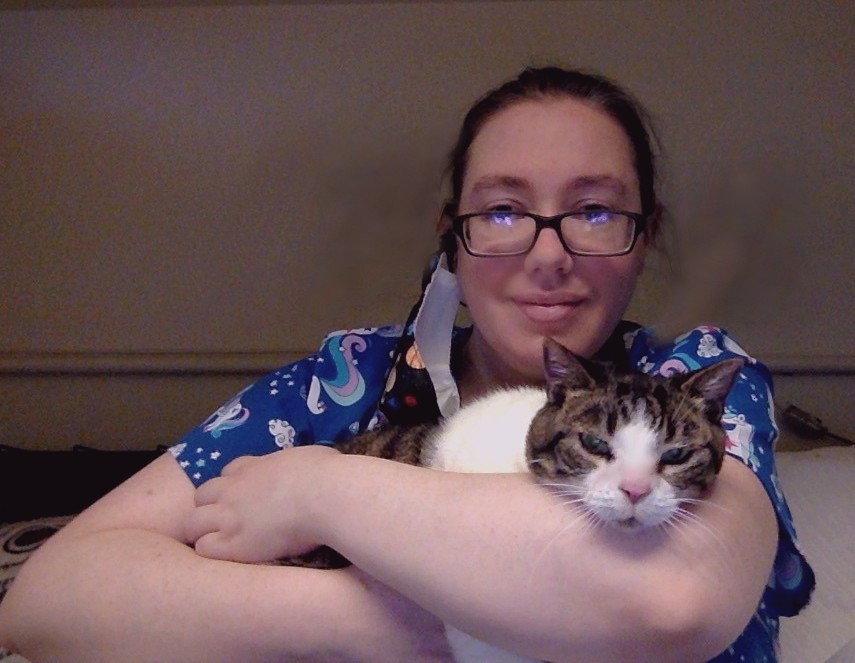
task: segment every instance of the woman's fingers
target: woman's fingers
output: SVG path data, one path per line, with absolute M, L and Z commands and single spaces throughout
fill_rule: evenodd
M 229 476 L 240 472 L 244 468 L 258 461 L 258 457 L 250 456 L 241 456 L 229 462 L 223 469 L 220 476 Z
M 198 547 L 199 540 L 205 536 L 217 533 L 223 536 L 229 536 L 233 533 L 236 522 L 234 516 L 230 516 L 229 511 L 215 504 L 196 507 L 186 518 L 184 531 L 186 540 Z
M 229 553 L 228 539 L 224 536 L 222 532 L 210 532 L 200 537 L 195 543 L 194 547 L 198 555 L 212 559 L 228 560 L 233 558 Z
M 202 507 L 207 505 L 211 505 L 217 502 L 223 493 L 225 488 L 223 479 L 219 478 L 215 478 L 206 482 L 196 489 L 194 496 L 194 502 L 197 507 Z

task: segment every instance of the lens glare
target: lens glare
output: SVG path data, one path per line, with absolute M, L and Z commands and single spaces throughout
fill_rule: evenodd
M 599 254 L 619 253 L 626 250 L 632 241 L 633 235 L 634 223 L 631 218 L 619 213 L 604 211 L 598 211 L 589 213 L 569 215 L 562 220 L 562 235 L 567 245 L 575 251 L 594 255 Z
M 496 213 L 479 214 L 468 219 L 466 236 L 470 249 L 476 252 L 491 255 L 507 255 L 525 252 L 529 249 L 536 231 L 536 224 L 533 218 L 519 213 L 495 212 Z
M 524 254 L 532 248 L 538 235 L 538 228 L 548 227 L 560 232 L 564 243 L 573 253 L 585 255 L 612 255 L 624 253 L 631 248 L 635 234 L 635 220 L 627 214 L 605 210 L 595 210 L 550 217 L 539 217 L 525 213 L 500 211 L 467 215 L 463 219 L 463 236 L 468 250 L 478 255 L 495 256 Z

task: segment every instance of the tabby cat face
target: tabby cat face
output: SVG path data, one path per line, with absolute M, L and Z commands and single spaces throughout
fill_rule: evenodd
M 546 406 L 535 416 L 529 431 L 526 451 L 529 468 L 539 481 L 577 499 L 587 512 L 601 521 L 631 529 L 655 526 L 675 518 L 682 500 L 700 497 L 709 489 L 722 465 L 726 436 L 719 424 L 725 397 L 744 363 L 739 359 L 727 360 L 692 373 L 666 378 L 637 374 L 617 374 L 607 365 L 577 358 L 556 342 L 547 339 L 544 345 L 548 398 Z

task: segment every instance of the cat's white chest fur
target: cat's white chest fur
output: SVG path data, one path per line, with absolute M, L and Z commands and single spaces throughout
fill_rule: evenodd
M 528 471 L 525 455 L 525 441 L 529 427 L 534 416 L 546 403 L 545 390 L 531 387 L 521 387 L 494 392 L 468 405 L 443 423 L 424 460 L 431 467 L 448 471 L 470 473 L 504 473 Z

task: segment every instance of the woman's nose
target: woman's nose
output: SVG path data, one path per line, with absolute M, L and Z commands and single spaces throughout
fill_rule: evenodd
M 556 231 L 550 228 L 544 228 L 540 233 L 535 243 L 526 257 L 526 265 L 530 270 L 553 272 L 551 271 L 569 272 L 573 264 L 573 258 L 565 249 Z

